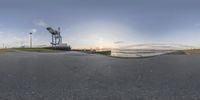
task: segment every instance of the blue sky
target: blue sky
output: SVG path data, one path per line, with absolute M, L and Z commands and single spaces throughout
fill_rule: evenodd
M 126 45 L 139 44 L 176 44 L 189 45 L 193 46 L 200 47 L 200 0 L 0 0 L 0 43 L 4 44 L 9 47 L 24 45 L 29 45 L 29 39 L 28 34 L 31 30 L 33 33 L 33 45 L 49 45 L 51 38 L 50 34 L 45 30 L 46 26 L 50 26 L 54 28 L 61 27 L 63 41 L 70 44 L 73 48 L 92 48 L 117 47 Z

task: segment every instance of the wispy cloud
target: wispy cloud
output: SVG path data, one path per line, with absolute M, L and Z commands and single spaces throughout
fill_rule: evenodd
M 183 49 L 193 48 L 195 47 L 186 45 L 178 44 L 173 44 L 170 43 L 166 44 L 135 44 L 127 45 L 120 48 L 127 49 Z
M 34 28 L 32 29 L 31 30 L 32 33 L 36 33 L 37 31 L 38 30 Z
M 1 34 L 5 34 L 3 36 L 1 35 L 0 38 L 1 38 L 0 41 L 0 48 L 3 46 L 1 44 L 4 44 L 4 46 L 9 48 L 12 47 L 18 47 L 23 45 L 27 45 L 29 43 L 29 39 L 28 36 L 17 36 L 14 34 L 18 34 L 20 33 L 6 32 L 0 32 L 0 34 Z
M 123 41 L 118 41 L 114 42 L 114 44 L 121 44 L 125 42 Z
M 36 21 L 36 25 L 43 27 L 45 27 L 45 29 L 48 25 L 45 21 L 41 20 L 40 19 L 37 23 Z

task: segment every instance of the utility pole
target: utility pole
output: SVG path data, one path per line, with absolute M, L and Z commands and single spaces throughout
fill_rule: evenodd
M 29 33 L 30 37 L 30 48 L 32 48 L 32 32 Z

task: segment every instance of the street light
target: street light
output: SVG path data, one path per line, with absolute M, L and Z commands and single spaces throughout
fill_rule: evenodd
M 29 33 L 30 37 L 30 48 L 32 48 L 32 32 Z

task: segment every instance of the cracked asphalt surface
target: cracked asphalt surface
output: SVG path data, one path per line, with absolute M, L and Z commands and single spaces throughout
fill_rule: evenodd
M 123 59 L 108 57 L 109 56 L 85 54 L 71 51 L 73 52 L 44 53 L 24 52 L 16 52 L 0 54 L 0 100 L 200 100 L 200 55 L 166 55 L 149 58 L 135 59 Z

